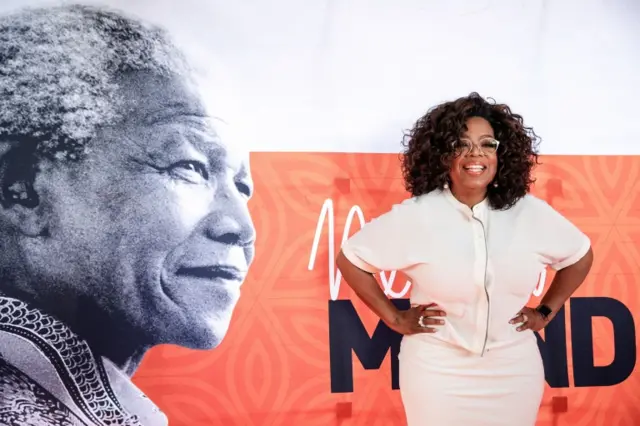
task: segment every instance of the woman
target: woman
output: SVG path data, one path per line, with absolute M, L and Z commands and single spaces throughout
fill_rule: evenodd
M 469 96 L 439 105 L 418 120 L 408 136 L 402 164 L 406 188 L 413 196 L 366 225 L 343 245 L 337 264 L 345 279 L 355 292 L 390 328 L 404 335 L 400 355 L 400 382 L 401 394 L 409 426 L 531 426 L 535 424 L 544 389 L 544 371 L 534 332 L 544 328 L 584 280 L 589 272 L 593 258 L 589 238 L 545 202 L 529 194 L 538 138 L 508 106 L 488 102 L 474 92 Z M 399 312 L 389 301 L 372 275 L 383 270 L 400 270 L 412 280 L 411 309 Z M 525 306 L 546 265 L 558 272 L 538 307 L 534 309 Z

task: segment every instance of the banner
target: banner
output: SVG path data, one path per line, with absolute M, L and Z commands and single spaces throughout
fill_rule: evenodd
M 533 192 L 575 223 L 591 240 L 596 261 L 586 281 L 537 340 L 545 366 L 546 388 L 537 426 L 632 425 L 640 423 L 637 322 L 640 305 L 640 145 L 634 142 L 640 59 L 639 6 L 630 0 L 600 3 L 527 1 L 367 2 L 226 2 L 217 0 L 151 1 L 104 0 L 76 2 L 3 1 L 0 15 L 0 424 L 43 425 L 406 425 L 398 387 L 399 336 L 386 327 L 349 289 L 334 264 L 342 242 L 365 224 L 407 197 L 398 162 L 403 132 L 433 105 L 475 92 L 508 104 L 542 135 L 541 156 Z M 378 276 L 382 288 L 398 307 L 407 307 L 412 283 L 392 270 Z M 545 270 L 529 303 L 536 305 L 554 276 Z
M 381 331 L 377 319 L 337 276 L 333 262 L 343 235 L 355 232 L 361 225 L 405 197 L 395 154 L 315 154 L 261 153 L 252 155 L 252 167 L 257 184 L 251 207 L 257 219 L 257 258 L 246 284 L 226 341 L 212 353 L 201 353 L 166 347 L 150 353 L 135 379 L 154 401 L 164 399 L 178 424 L 386 424 L 403 424 L 404 419 L 393 364 L 393 338 Z M 592 240 L 596 261 L 587 280 L 541 337 L 547 383 L 538 425 L 603 425 L 615 422 L 632 425 L 640 417 L 634 400 L 640 379 L 636 373 L 638 296 L 636 288 L 639 252 L 633 236 L 639 227 L 640 188 L 635 177 L 640 171 L 639 158 L 630 156 L 544 156 L 538 171 L 534 194 L 544 199 L 584 230 Z M 390 297 L 400 300 L 407 297 L 406 279 L 388 274 L 380 277 Z M 541 286 L 531 299 L 533 305 L 544 291 Z M 353 361 L 351 366 L 338 363 L 348 355 Z M 553 275 L 549 271 L 544 282 L 549 283 Z

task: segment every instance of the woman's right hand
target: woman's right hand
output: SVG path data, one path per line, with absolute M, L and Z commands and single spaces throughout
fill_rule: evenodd
M 408 335 L 420 333 L 433 333 L 437 331 L 435 327 L 443 325 L 446 313 L 438 308 L 436 304 L 431 304 L 427 305 L 422 305 L 414 306 L 407 310 L 399 311 L 392 323 L 388 324 L 391 329 L 403 335 Z

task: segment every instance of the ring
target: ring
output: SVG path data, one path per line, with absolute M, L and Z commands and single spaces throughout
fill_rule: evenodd
M 420 327 L 424 328 L 428 327 L 427 326 L 423 321 L 425 317 L 421 315 L 418 320 L 418 323 Z

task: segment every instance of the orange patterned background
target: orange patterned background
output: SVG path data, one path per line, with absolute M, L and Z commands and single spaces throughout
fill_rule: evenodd
M 169 417 L 171 426 L 226 425 L 405 425 L 399 392 L 391 389 L 389 354 L 379 370 L 364 370 L 354 357 L 354 393 L 332 394 L 330 388 L 328 316 L 329 286 L 329 234 L 326 220 L 313 269 L 309 271 L 308 264 L 321 207 L 327 198 L 333 200 L 335 249 L 337 253 L 348 212 L 354 204 L 361 207 L 367 221 L 385 211 L 406 196 L 401 181 L 397 156 L 385 154 L 256 153 L 251 157 L 256 190 L 251 206 L 258 233 L 257 254 L 226 340 L 214 351 L 201 352 L 166 346 L 154 349 L 145 359 L 134 380 Z M 534 193 L 545 199 L 591 237 L 596 259 L 592 272 L 576 296 L 605 296 L 620 300 L 635 316 L 636 329 L 640 307 L 640 158 L 632 156 L 544 156 L 538 171 Z M 569 313 L 567 308 L 568 351 L 570 388 L 547 389 L 538 420 L 538 426 L 610 425 L 631 426 L 640 424 L 640 373 L 634 372 L 623 383 L 606 387 L 575 388 L 573 383 Z M 614 358 L 612 326 L 605 318 L 593 319 L 595 365 L 608 365 Z M 354 298 L 354 304 L 370 334 L 376 326 L 376 318 Z M 339 293 L 340 300 L 353 297 L 344 282 Z M 396 278 L 393 290 L 400 291 L 405 282 Z M 360 227 L 356 218 L 351 233 Z

